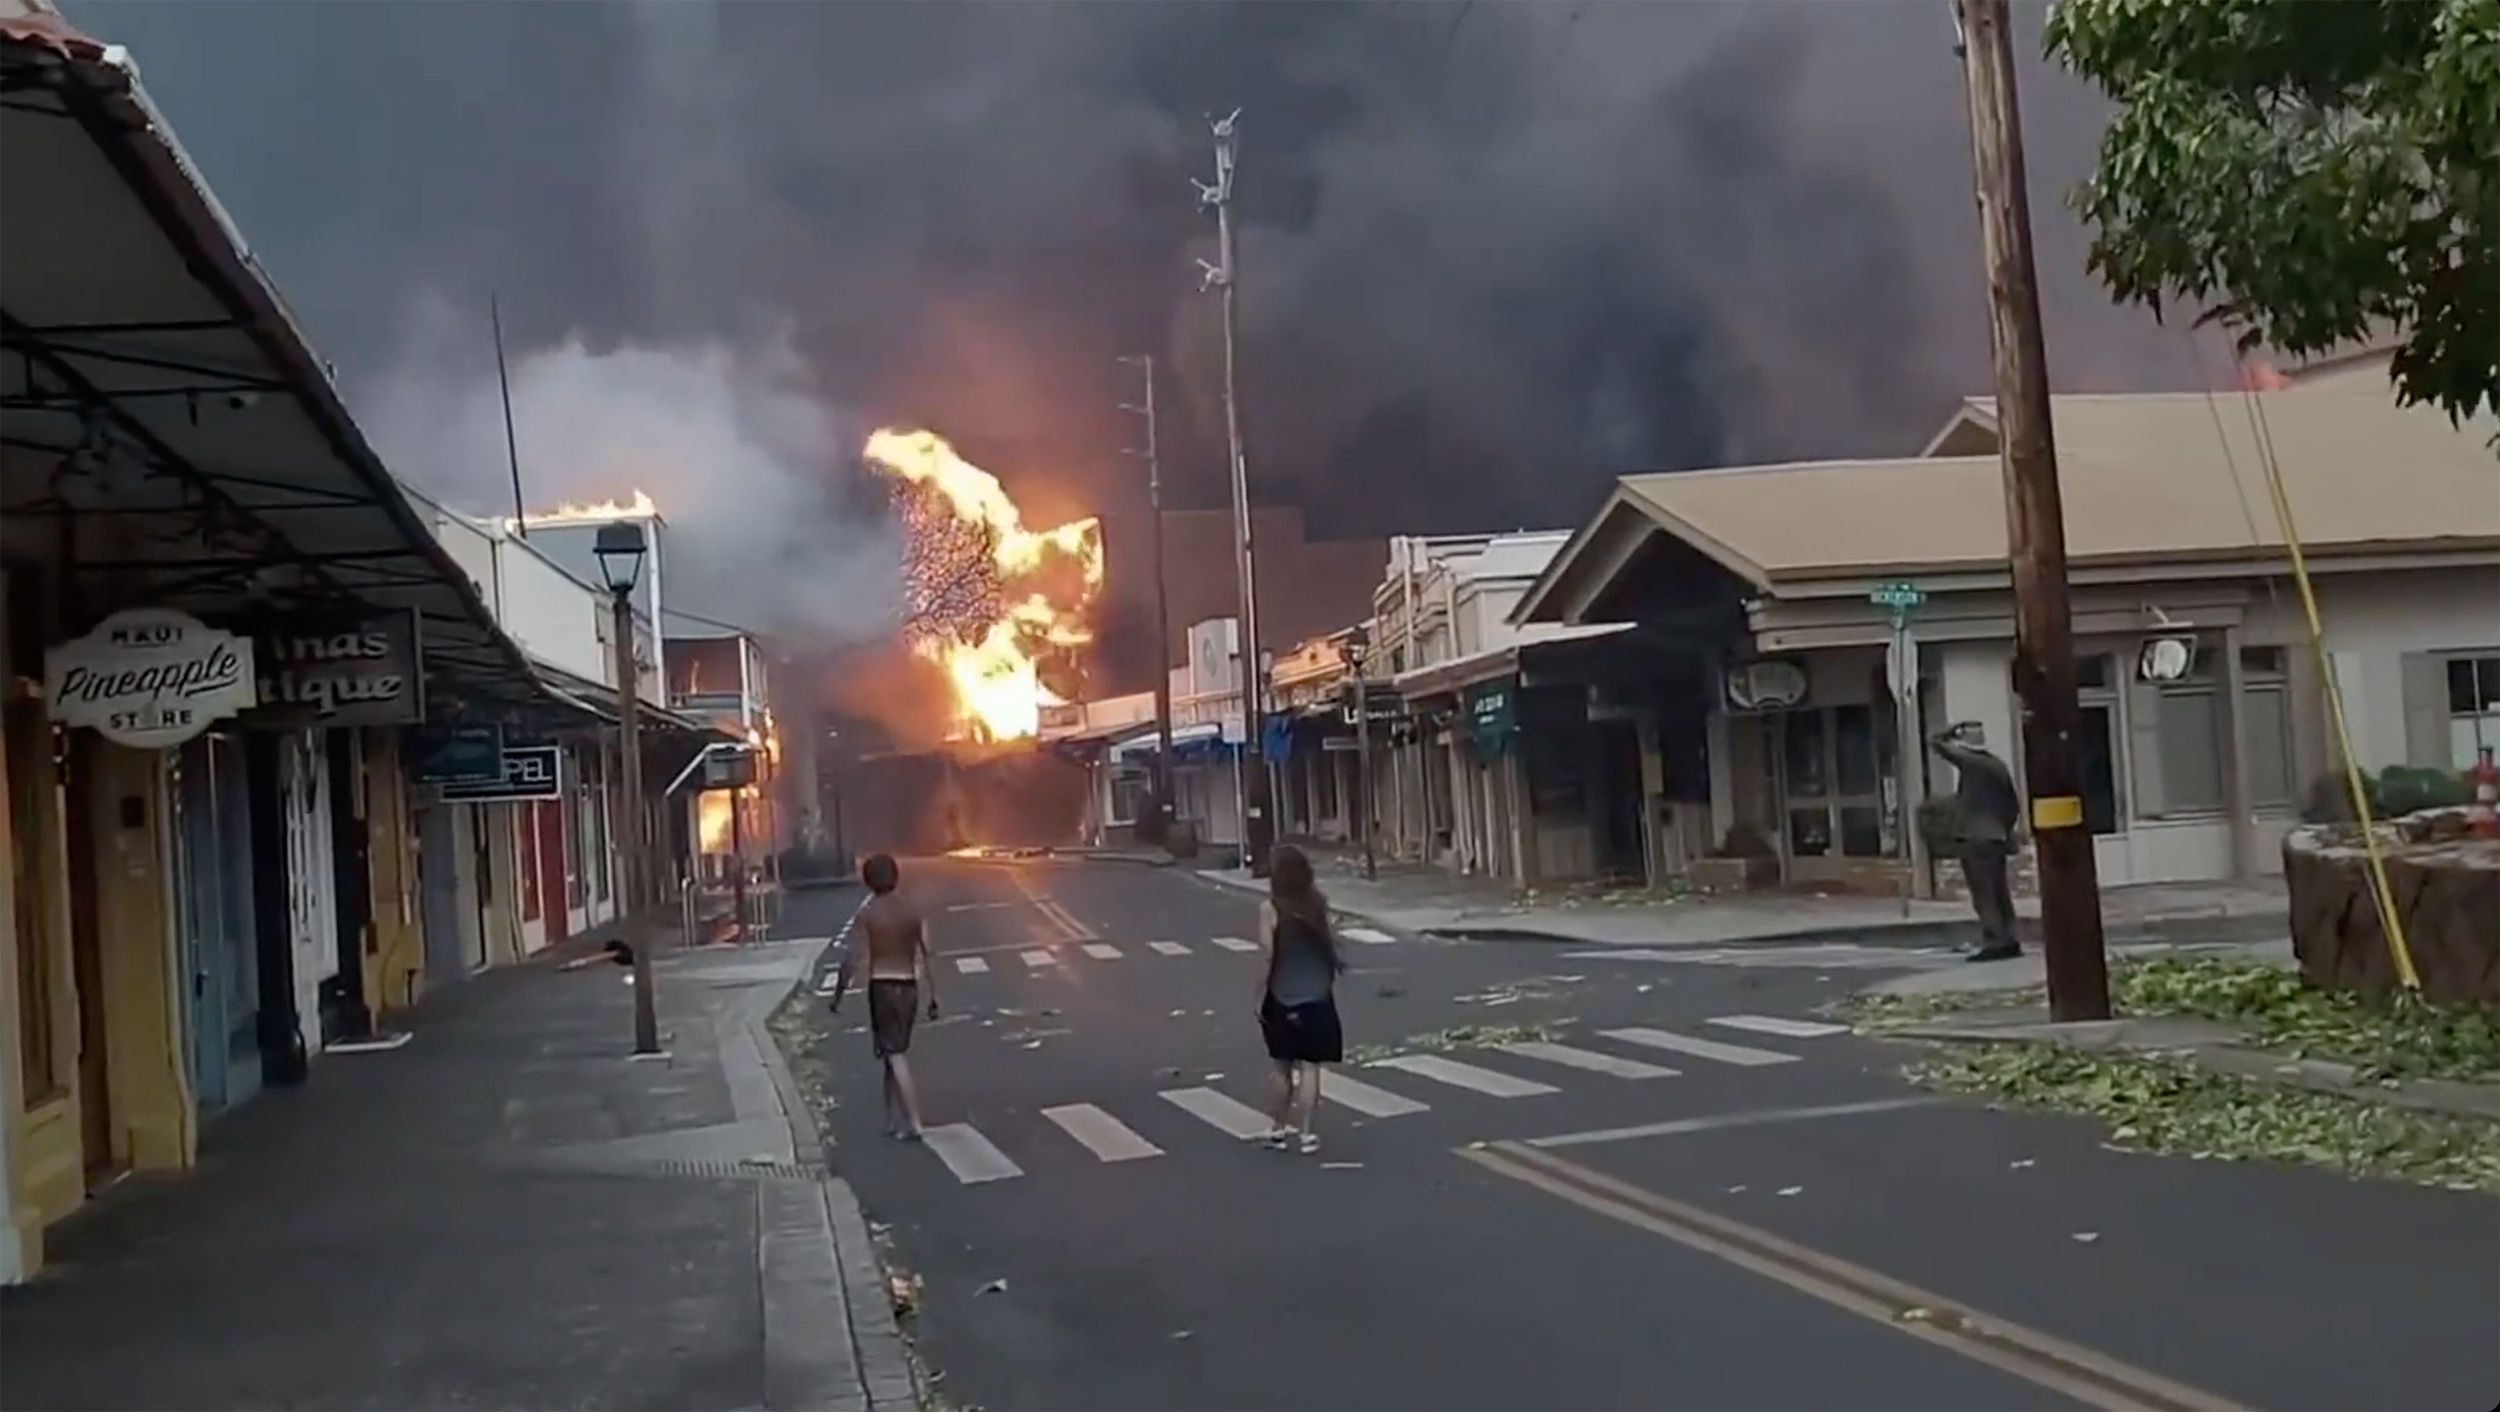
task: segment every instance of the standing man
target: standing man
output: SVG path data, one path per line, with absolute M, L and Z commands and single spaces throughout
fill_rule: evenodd
M 855 921 L 858 938 L 844 948 L 830 1009 L 838 1013 L 863 941 L 868 952 L 870 1025 L 875 1053 L 883 1066 L 883 1093 L 888 1134 L 915 1142 L 924 1136 L 921 1111 L 907 1056 L 924 981 L 928 992 L 927 1015 L 933 1022 L 939 1015 L 925 922 L 917 908 L 898 892 L 899 868 L 893 857 L 879 852 L 865 860 L 860 873 L 871 894 Z
M 1982 931 L 1981 945 L 1966 958 L 1973 961 L 2003 960 L 2020 954 L 2008 869 L 2020 814 L 2019 795 L 2008 765 L 1986 748 L 1983 728 L 1978 722 L 1959 722 L 1931 739 L 1931 748 L 1958 771 L 1955 803 L 1960 844 L 1959 863 Z

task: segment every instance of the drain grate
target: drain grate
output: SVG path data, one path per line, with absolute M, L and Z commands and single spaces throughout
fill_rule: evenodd
M 752 1180 L 773 1179 L 811 1181 L 823 1179 L 827 1172 L 820 1164 L 714 1159 L 668 1159 L 636 1165 L 636 1170 L 662 1176 L 725 1180 Z

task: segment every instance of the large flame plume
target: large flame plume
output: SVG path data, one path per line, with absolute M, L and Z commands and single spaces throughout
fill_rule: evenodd
M 993 476 L 959 456 L 945 439 L 929 431 L 886 428 L 871 435 L 862 453 L 871 466 L 895 478 L 906 534 L 906 636 L 915 651 L 944 669 L 955 696 L 960 729 L 974 739 L 997 741 L 1037 735 L 1042 707 L 1059 700 L 1040 680 L 1040 659 L 1046 652 L 1086 645 L 1093 637 L 1086 619 L 1104 584 L 1104 565 L 1099 520 L 1089 517 L 1040 531 L 1026 528 L 1019 509 Z

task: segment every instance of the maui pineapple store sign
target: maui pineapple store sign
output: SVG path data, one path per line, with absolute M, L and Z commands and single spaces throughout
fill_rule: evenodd
M 143 608 L 115 612 L 82 638 L 52 647 L 46 654 L 46 696 L 53 719 L 64 726 L 93 728 L 107 739 L 138 749 L 176 746 L 257 702 L 257 686 L 251 644 L 233 634 L 211 628 L 186 614 L 166 609 Z

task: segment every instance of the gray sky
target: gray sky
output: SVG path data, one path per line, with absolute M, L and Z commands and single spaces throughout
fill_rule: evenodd
M 1113 354 L 1152 351 L 1167 363 L 1169 476 L 1182 503 L 1221 504 L 1215 317 L 1192 263 L 1212 242 L 1186 179 L 1210 171 L 1202 112 L 1242 104 L 1244 405 L 1262 498 L 1303 502 L 1320 534 L 1574 524 L 1623 470 L 1910 449 L 1988 375 L 1962 91 L 1943 0 L 1844 3 L 1102 4 L 190 2 L 69 0 L 75 21 L 132 49 L 151 89 L 398 463 L 452 498 L 494 509 L 504 486 L 484 309 L 498 290 L 519 375 L 524 468 L 539 500 L 648 487 L 678 521 L 812 573 L 824 540 L 848 563 L 875 538 L 838 504 L 850 452 L 877 420 L 925 421 L 997 469 L 1041 517 L 1133 503 Z M 2082 235 L 2057 198 L 2086 168 L 2101 120 L 2093 97 L 2034 60 L 2022 70 L 2055 377 L 2068 388 L 2192 385 L 2183 339 L 2108 303 L 2082 270 Z M 871 576 L 828 596 L 873 617 Z

